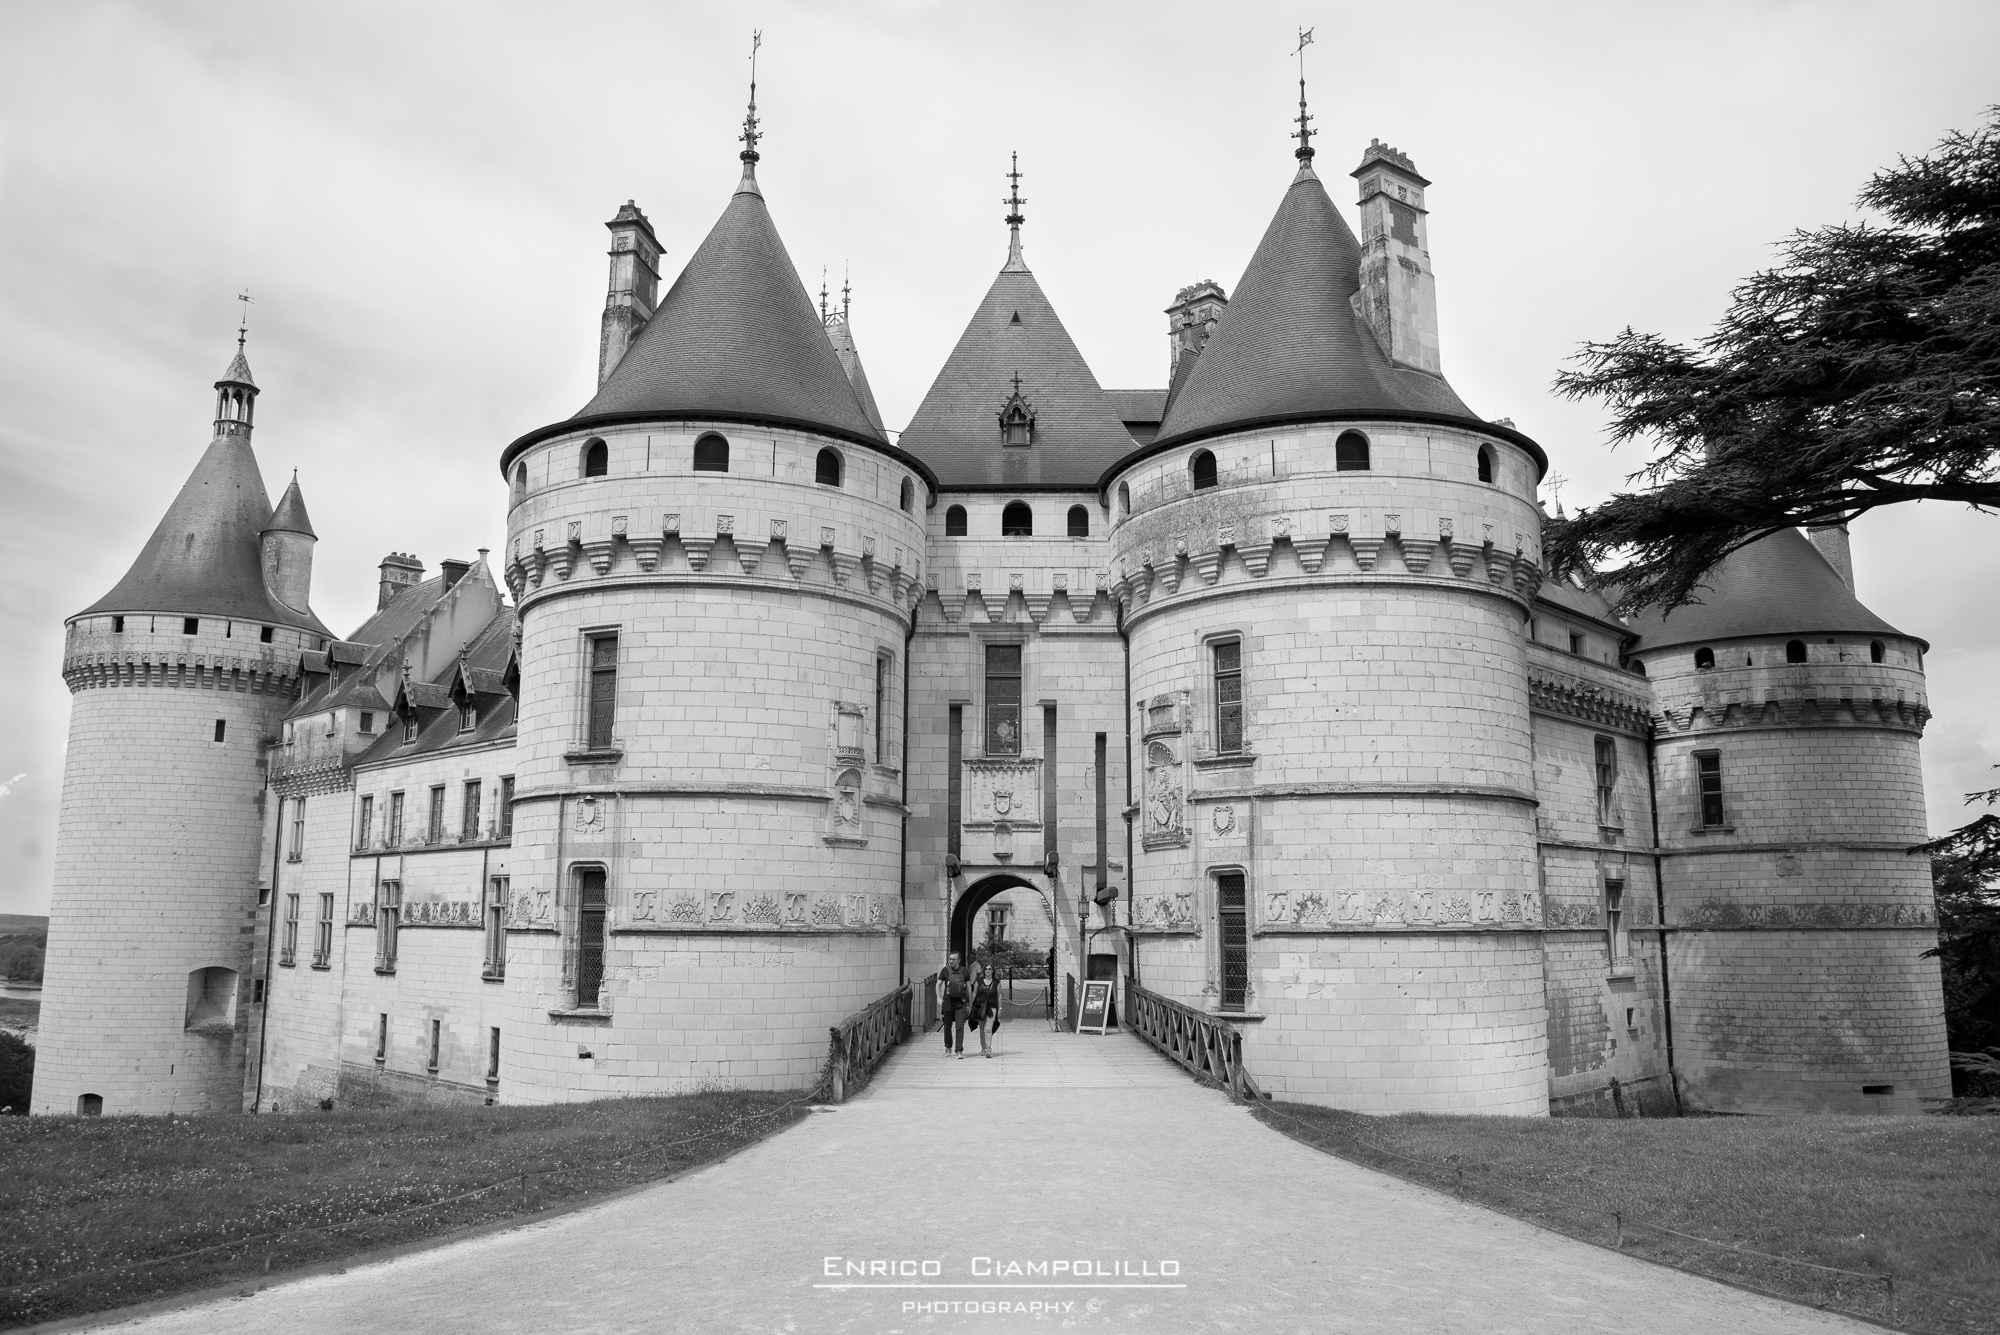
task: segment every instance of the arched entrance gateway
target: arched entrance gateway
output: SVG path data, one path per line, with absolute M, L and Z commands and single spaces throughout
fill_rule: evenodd
M 1036 906 L 1026 912 L 1043 919 L 1041 932 L 1012 928 L 1006 936 L 1018 945 L 1031 943 L 1045 952 L 1034 975 L 1033 994 L 1038 1010 L 1055 1001 L 1055 962 L 1062 926 L 1056 917 L 1053 898 L 1047 888 L 1025 877 L 1008 872 L 978 878 L 956 897 L 951 910 L 947 948 L 968 962 L 973 961 L 975 949 L 989 940 L 981 925 L 981 913 L 1010 891 L 1023 890 Z M 1027 977 L 1017 971 L 1011 990 L 1017 1001 L 1025 999 L 1030 985 Z

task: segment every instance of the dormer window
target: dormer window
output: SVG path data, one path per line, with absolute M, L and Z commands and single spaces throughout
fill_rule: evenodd
M 360 711 L 358 729 L 361 734 L 372 734 L 374 730 L 374 721 L 375 717 L 373 711 Z
M 412 712 L 403 719 L 404 726 L 403 739 L 404 744 L 414 743 L 418 738 L 421 725 L 416 714 Z
M 1033 443 L 1036 416 L 1033 406 L 1021 391 L 1021 379 L 1017 372 L 1012 379 L 1013 391 L 998 414 L 1003 445 L 1025 447 Z
M 478 720 L 478 710 L 475 702 L 469 699 L 461 701 L 458 708 L 460 732 L 469 732 L 476 728 Z

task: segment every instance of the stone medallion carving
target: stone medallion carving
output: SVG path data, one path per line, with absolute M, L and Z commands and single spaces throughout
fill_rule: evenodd
M 1211 829 L 1216 836 L 1228 836 L 1237 829 L 1235 810 L 1231 804 L 1218 804 L 1211 809 Z
M 603 806 L 595 796 L 586 796 L 579 799 L 574 808 L 573 821 L 576 832 L 584 834 L 603 833 Z

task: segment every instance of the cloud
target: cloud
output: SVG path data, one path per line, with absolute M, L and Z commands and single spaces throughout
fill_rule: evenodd
M 14 784 L 18 783 L 27 777 L 26 772 L 18 773 L 3 784 L 0 784 L 0 799 L 10 795 Z

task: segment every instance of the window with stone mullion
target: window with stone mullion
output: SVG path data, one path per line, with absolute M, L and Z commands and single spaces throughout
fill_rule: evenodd
M 1014 645 L 987 645 L 985 671 L 986 754 L 1017 756 L 1021 753 L 1022 646 Z

